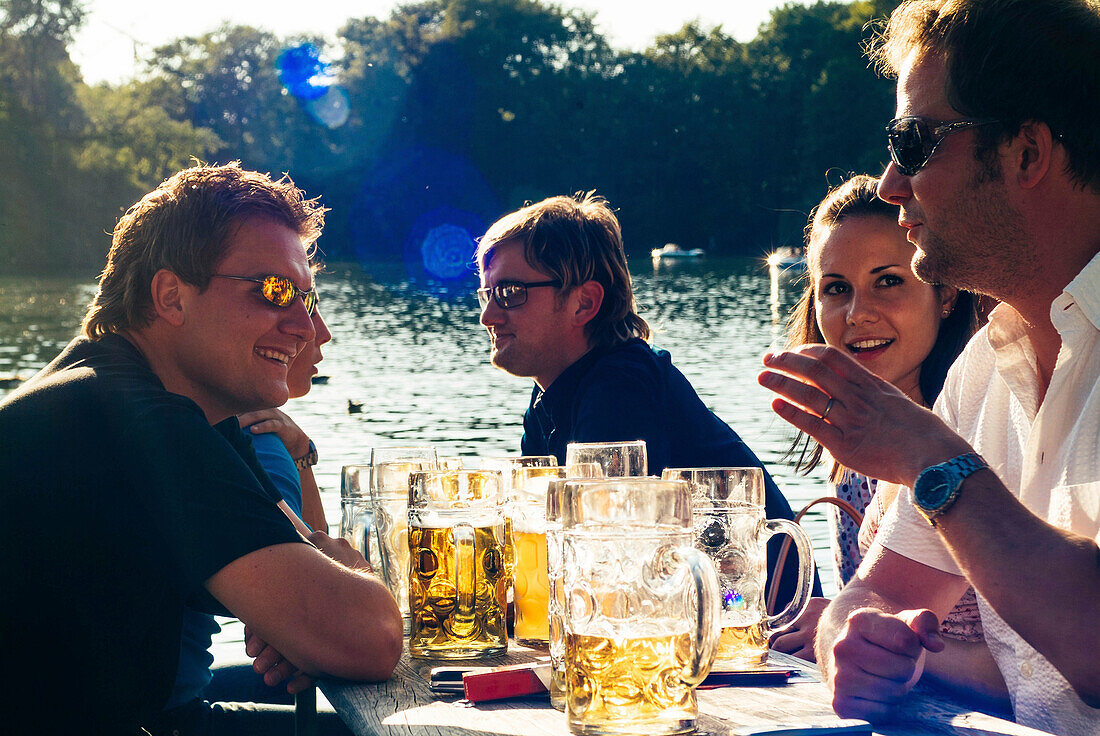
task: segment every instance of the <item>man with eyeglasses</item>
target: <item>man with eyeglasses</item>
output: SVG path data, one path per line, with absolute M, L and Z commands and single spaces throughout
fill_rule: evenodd
M 817 439 L 845 466 L 908 486 L 883 524 L 852 585 L 846 586 L 820 619 L 817 646 L 840 715 L 885 717 L 924 673 L 961 691 L 1011 704 L 1019 723 L 1070 736 L 1100 733 L 1100 287 L 1100 129 L 1095 114 L 1100 92 L 1100 7 L 1092 0 L 913 0 L 898 7 L 873 55 L 880 65 L 898 76 L 897 117 L 886 129 L 891 162 L 880 180 L 879 196 L 901 206 L 900 222 L 916 247 L 912 268 L 920 278 L 990 295 L 1001 302 L 952 368 L 933 413 L 920 408 L 839 353 L 821 346 L 766 357 L 761 383 L 779 393 L 776 412 Z M 937 634 L 938 623 L 969 584 L 976 588 L 988 648 L 950 655 Z
M 347 543 L 315 531 L 306 540 L 262 467 L 234 415 L 284 404 L 288 397 L 288 364 L 316 335 L 311 315 L 316 304 L 308 255 L 322 227 L 324 210 L 293 185 L 231 165 L 182 170 L 139 201 L 120 219 L 94 301 L 84 319 L 83 332 L 49 365 L 0 403 L 0 466 L 6 558 L 0 581 L 8 600 L 0 640 L 5 659 L 18 671 L 4 689 L 6 728 L 26 732 L 160 733 L 162 711 L 177 673 L 184 608 L 237 617 L 255 634 L 247 649 L 270 686 L 289 680 L 288 689 L 299 692 L 319 673 L 370 681 L 388 678 L 402 650 L 402 623 L 394 599 Z M 231 708 L 200 702 L 191 704 L 183 733 L 271 731 L 275 727 L 247 705 Z M 64 706 L 50 711 L 28 707 L 62 685 Z
M 555 456 L 563 463 L 569 442 L 646 441 L 649 473 L 659 475 L 664 467 L 764 466 L 730 427 L 708 410 L 683 374 L 672 363 L 668 352 L 648 345 L 649 326 L 637 312 L 617 218 L 603 198 L 590 193 L 553 197 L 511 213 L 494 224 L 480 240 L 476 256 L 480 275 L 481 322 L 491 338 L 491 364 L 517 376 L 532 378 L 535 384 L 523 422 L 522 454 Z M 765 468 L 768 518 L 793 518 L 791 508 Z M 792 599 L 798 563 L 790 558 L 785 568 L 778 599 L 781 605 Z M 778 545 L 769 546 L 769 571 L 774 568 Z

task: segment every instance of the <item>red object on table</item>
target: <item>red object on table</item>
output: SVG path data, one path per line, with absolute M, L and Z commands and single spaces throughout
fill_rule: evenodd
M 543 669 L 548 678 L 550 665 L 546 663 L 533 663 L 492 669 L 491 671 L 467 673 L 463 675 L 462 680 L 465 698 L 471 702 L 478 702 L 530 695 L 535 695 L 548 692 L 547 688 L 536 673 L 536 669 Z

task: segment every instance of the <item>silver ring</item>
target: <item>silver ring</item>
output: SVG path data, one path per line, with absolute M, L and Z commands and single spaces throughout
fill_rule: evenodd
M 832 397 L 830 397 L 827 402 L 826 406 L 823 412 L 820 417 L 822 420 L 826 419 L 830 412 L 836 400 Z

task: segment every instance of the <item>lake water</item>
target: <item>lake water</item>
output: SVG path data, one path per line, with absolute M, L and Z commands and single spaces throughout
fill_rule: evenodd
M 410 282 L 399 264 L 362 269 L 358 264 L 331 264 L 318 281 L 321 306 L 334 337 L 318 370 L 329 380 L 284 407 L 316 442 L 321 458 L 316 470 L 329 523 L 339 522 L 339 477 L 341 465 L 368 461 L 371 447 L 425 442 L 437 445 L 441 454 L 468 456 L 518 455 L 522 415 L 530 395 L 531 383 L 496 370 L 487 363 L 488 339 L 479 324 L 473 277 L 452 285 Z M 760 259 L 708 259 L 654 266 L 644 258 L 632 262 L 636 295 L 644 316 L 654 330 L 653 344 L 668 350 L 708 406 L 732 426 L 765 462 L 795 509 L 826 492 L 822 474 L 805 477 L 795 474 L 783 459 L 791 438 L 790 428 L 769 409 L 770 394 L 755 383 L 763 352 L 783 342 L 782 320 L 796 299 L 797 286 L 788 280 L 773 281 Z M 78 331 L 80 321 L 96 284 L 72 279 L 16 279 L 0 276 L 0 377 L 29 376 L 51 360 Z M 803 521 L 813 541 L 825 593 L 835 592 L 824 511 L 817 507 Z M 348 413 L 348 400 L 363 404 L 361 413 Z

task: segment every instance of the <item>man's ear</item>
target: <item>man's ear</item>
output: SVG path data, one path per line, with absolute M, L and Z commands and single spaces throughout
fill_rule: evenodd
M 185 282 L 176 274 L 166 269 L 161 269 L 154 274 L 150 286 L 153 309 L 157 317 L 163 319 L 169 324 L 178 327 L 185 323 L 186 316 L 186 308 L 187 298 L 195 288 Z
M 1050 170 L 1054 153 L 1054 137 L 1049 127 L 1044 123 L 1037 121 L 1028 121 L 1023 124 L 1015 137 L 1008 146 L 1012 157 L 1010 164 L 1013 168 L 1012 173 L 1024 189 L 1032 189 L 1040 183 Z
M 573 314 L 573 321 L 578 326 L 583 326 L 589 323 L 599 313 L 604 297 L 604 289 L 598 281 L 590 280 L 583 283 L 574 288 L 572 301 L 575 306 Z

